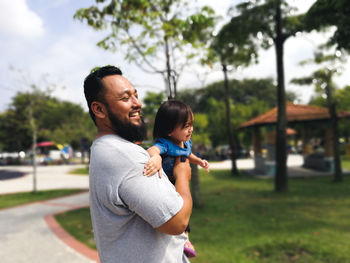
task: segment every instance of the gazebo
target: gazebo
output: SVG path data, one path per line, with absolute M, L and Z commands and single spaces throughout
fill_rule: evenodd
M 319 169 L 325 171 L 332 171 L 333 167 L 333 133 L 330 122 L 331 118 L 329 113 L 328 108 L 298 104 L 287 102 L 286 106 L 287 124 L 288 128 L 286 132 L 289 136 L 298 132 L 290 128 L 298 127 L 299 136 L 301 139 L 301 151 L 304 157 L 304 167 L 314 169 Z M 247 129 L 252 129 L 252 142 L 254 154 L 255 170 L 256 173 L 274 175 L 275 167 L 275 161 L 276 149 L 275 145 L 276 131 L 275 127 L 277 120 L 277 107 L 276 107 L 238 126 L 238 130 Z M 323 154 L 315 153 L 309 142 L 310 137 L 309 135 L 312 128 L 322 129 L 324 146 L 324 150 Z M 265 157 L 262 153 L 262 143 L 261 128 L 265 128 L 265 142 L 267 153 Z M 350 112 L 340 111 L 337 118 L 350 118 Z

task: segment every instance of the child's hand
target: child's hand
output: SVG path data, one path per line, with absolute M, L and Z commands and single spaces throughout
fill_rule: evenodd
M 200 165 L 201 167 L 205 169 L 208 174 L 210 170 L 210 166 L 208 161 L 203 159 L 202 158 Z
M 158 170 L 159 178 L 161 178 L 162 163 L 162 159 L 160 155 L 155 155 L 151 157 L 146 165 L 145 164 L 144 170 L 143 172 L 145 176 L 151 176 L 155 174 Z

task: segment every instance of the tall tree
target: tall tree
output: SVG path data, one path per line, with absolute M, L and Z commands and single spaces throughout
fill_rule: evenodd
M 147 136 L 150 141 L 153 141 L 153 129 L 155 117 L 158 110 L 160 106 L 165 99 L 164 93 L 162 92 L 158 93 L 150 92 L 146 92 L 146 96 L 143 99 L 143 103 L 142 112 L 145 122 L 147 126 Z
M 241 4 L 237 5 L 238 14 L 236 19 L 242 20 L 243 30 L 259 40 L 262 48 L 268 48 L 274 45 L 276 54 L 277 78 L 277 99 L 278 115 L 276 129 L 276 153 L 275 190 L 279 192 L 286 192 L 288 189 L 288 179 L 286 159 L 286 129 L 287 125 L 286 112 L 286 100 L 285 89 L 284 66 L 284 62 L 283 58 L 285 41 L 290 37 L 294 35 L 303 28 L 301 22 L 301 16 L 296 15 L 292 15 L 293 8 L 290 7 L 285 0 L 257 0 L 255 1 L 247 1 Z
M 323 52 L 317 52 L 312 62 L 322 66 L 322 67 L 311 74 L 311 76 L 292 80 L 293 83 L 301 85 L 307 85 L 314 84 L 316 92 L 322 92 L 326 95 L 329 112 L 331 118 L 331 122 L 333 134 L 333 145 L 334 169 L 335 167 L 334 176 L 334 182 L 340 182 L 343 180 L 342 176 L 342 172 L 340 156 L 339 145 L 339 132 L 337 110 L 337 104 L 335 99 L 335 95 L 336 87 L 333 81 L 333 78 L 335 75 L 340 73 L 340 63 L 344 63 L 344 58 L 341 58 L 340 51 L 336 51 L 336 55 L 327 55 Z
M 214 10 L 206 6 L 195 12 L 190 10 L 188 1 L 180 0 L 109 0 L 96 0 L 96 5 L 78 10 L 74 17 L 82 21 L 86 21 L 88 25 L 96 29 L 102 29 L 107 27 L 111 32 L 107 37 L 98 43 L 99 46 L 108 50 L 115 50 L 120 46 L 127 46 L 128 48 L 125 58 L 129 61 L 133 62 L 146 72 L 161 74 L 165 83 L 167 96 L 171 98 L 175 97 L 177 92 L 177 83 L 183 69 L 195 58 L 198 51 L 193 51 L 205 46 L 207 38 L 211 36 L 210 32 L 212 31 L 214 24 Z M 159 64 L 160 60 L 164 64 Z
M 247 66 L 252 62 L 256 62 L 256 53 L 257 47 L 255 43 L 247 33 L 246 31 L 242 30 L 242 25 L 243 21 L 232 17 L 231 22 L 223 26 L 223 27 L 213 41 L 208 56 L 204 62 L 208 63 L 219 62 L 222 69 L 224 80 L 224 95 L 223 97 L 225 105 L 225 113 L 226 131 L 228 138 L 228 142 L 230 147 L 232 167 L 231 172 L 232 175 L 237 175 L 238 171 L 236 163 L 236 159 L 238 158 L 238 143 L 237 134 L 235 134 L 231 121 L 231 104 L 229 88 L 228 69 L 230 67 L 237 68 L 241 66 Z

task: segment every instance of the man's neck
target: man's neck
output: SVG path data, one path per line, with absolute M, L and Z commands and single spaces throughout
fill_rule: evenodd
M 99 138 L 106 135 L 115 135 L 116 133 L 112 131 L 106 130 L 99 130 L 97 134 L 95 139 Z

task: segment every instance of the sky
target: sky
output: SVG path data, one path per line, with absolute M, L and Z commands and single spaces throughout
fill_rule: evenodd
M 84 23 L 72 18 L 77 9 L 91 6 L 96 1 L 92 0 L 3 0 L 0 3 L 0 99 L 0 113 L 6 109 L 17 92 L 28 90 L 28 86 L 33 83 L 44 87 L 46 82 L 56 84 L 53 95 L 63 100 L 68 100 L 80 104 L 87 110 L 83 92 L 83 80 L 93 67 L 110 64 L 121 68 L 124 74 L 138 90 L 141 100 L 147 91 L 159 92 L 164 91 L 164 83 L 160 76 L 145 73 L 136 66 L 125 61 L 123 53 L 113 53 L 97 47 L 96 43 L 107 35 L 108 31 L 95 31 Z M 326 40 L 324 34 L 314 33 L 310 34 L 303 34 L 287 41 L 285 45 L 285 66 L 286 90 L 296 91 L 301 103 L 307 103 L 313 92 L 313 87 L 302 87 L 290 85 L 289 80 L 296 77 L 301 77 L 308 73 L 312 72 L 312 67 L 301 67 L 297 64 L 302 60 L 310 59 L 316 46 Z M 259 64 L 230 73 L 231 78 L 258 78 L 269 77 L 276 78 L 275 56 L 274 49 L 259 52 Z M 223 79 L 219 66 L 215 68 L 208 73 L 208 69 L 194 65 L 193 70 L 185 72 L 179 83 L 179 89 L 186 87 L 199 87 L 202 83 L 207 84 Z M 197 0 L 198 5 L 208 5 L 214 8 L 217 14 L 222 16 L 221 24 L 228 20 L 227 9 L 241 0 Z M 315 0 L 289 0 L 290 4 L 298 7 L 300 12 L 306 11 Z M 343 71 L 343 75 L 335 79 L 340 88 L 348 84 L 346 79 L 347 71 Z M 196 76 L 193 71 L 205 73 L 205 78 Z

